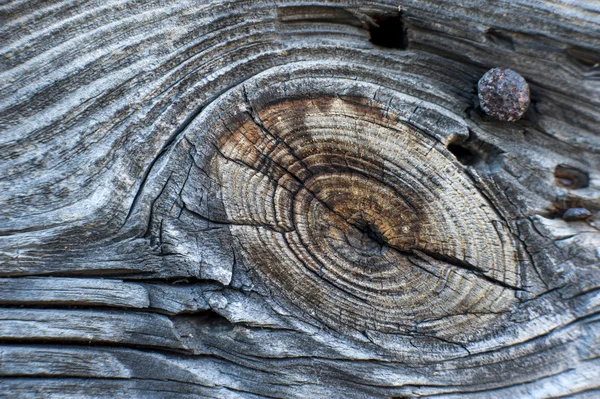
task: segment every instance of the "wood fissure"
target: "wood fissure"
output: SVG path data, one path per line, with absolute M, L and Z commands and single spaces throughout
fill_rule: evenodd
M 163 1 L 121 0 L 66 2 L 10 1 L 0 5 L 0 271 L 0 397 L 301 398 L 595 398 L 600 390 L 600 123 L 600 8 L 586 2 L 461 0 L 353 1 Z M 517 122 L 502 122 L 487 115 L 477 98 L 477 81 L 491 68 L 511 69 L 527 80 L 532 102 Z

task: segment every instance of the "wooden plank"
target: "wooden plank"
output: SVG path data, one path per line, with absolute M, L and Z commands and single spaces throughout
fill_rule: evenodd
M 134 308 L 148 308 L 150 304 L 149 296 L 145 287 L 139 284 L 106 279 L 56 278 L 0 278 L 0 305 L 25 305 L 62 306 L 66 305 L 119 307 Z
M 271 361 L 267 359 L 251 374 L 238 365 L 217 359 L 201 358 L 186 361 L 175 357 L 148 353 L 137 353 L 133 350 L 110 349 L 105 352 L 86 348 L 60 348 L 39 347 L 36 353 L 27 348 L 12 348 L 2 347 L 2 352 L 11 361 L 10 366 L 17 367 L 25 361 L 24 354 L 32 358 L 32 368 L 22 367 L 27 373 L 36 369 L 43 378 L 27 378 L 23 375 L 18 375 L 19 369 L 0 368 L 2 391 L 30 395 L 41 391 L 51 395 L 88 395 L 92 397 L 104 397 L 100 395 L 142 394 L 146 397 L 170 397 L 176 394 L 212 395 L 219 398 L 234 394 L 238 397 L 276 397 L 321 395 L 327 393 L 352 398 L 377 398 L 388 392 L 398 396 L 409 395 L 424 397 L 463 397 L 467 395 L 477 398 L 486 398 L 494 396 L 560 398 L 569 395 L 573 397 L 589 397 L 590 392 L 587 388 L 587 379 L 595 377 L 600 367 L 600 360 L 596 359 L 584 362 L 572 368 L 527 383 L 514 385 L 509 381 L 504 380 L 486 387 L 455 381 L 445 386 L 423 383 L 416 385 L 417 373 L 408 371 L 405 379 L 396 379 L 390 371 L 377 365 L 371 370 L 381 381 L 377 385 L 361 386 L 360 381 L 347 381 L 347 386 L 335 386 L 326 391 L 315 383 L 321 379 L 330 378 L 329 374 L 333 368 L 326 362 L 319 362 L 320 370 L 313 369 L 303 360 L 291 364 L 278 362 L 280 371 L 268 375 L 259 369 L 267 366 Z M 267 386 L 261 385 L 254 379 L 258 376 L 271 383 Z M 246 380 L 245 390 L 240 390 L 240 382 Z M 103 373 L 109 374 L 111 378 L 103 378 Z M 101 386 L 105 386 L 105 392 L 99 390 Z M 284 381 L 296 381 L 290 385 Z M 98 363 L 105 361 L 109 364 Z
M 185 349 L 175 331 L 173 324 L 167 317 L 152 313 L 130 312 L 36 309 L 0 309 L 0 339 L 8 341 L 54 340 L 63 342 L 98 343 L 115 343 L 121 345 L 134 345 L 181 349 Z
M 289 1 L 43 1 L 8 1 L 0 4 L 0 345 L 0 397 L 422 398 L 594 398 L 600 390 L 600 135 L 600 9 L 595 2 L 535 0 L 422 0 L 357 2 L 353 0 Z M 491 119 L 478 106 L 477 81 L 492 67 L 509 67 L 525 77 L 532 91 L 529 111 L 514 124 Z M 588 209 L 588 219 L 569 220 L 562 215 L 573 206 Z
M 205 296 L 221 289 L 219 285 L 210 283 L 191 285 L 187 284 L 177 285 L 162 283 L 142 283 L 108 279 L 74 278 L 54 278 L 0 278 L 0 304 L 15 306 L 96 306 L 120 308 L 153 309 L 172 314 L 187 312 L 196 312 L 209 309 Z M 180 284 L 187 280 L 179 280 Z

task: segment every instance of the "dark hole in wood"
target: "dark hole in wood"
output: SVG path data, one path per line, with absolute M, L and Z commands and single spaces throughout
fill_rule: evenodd
M 554 174 L 556 182 L 559 185 L 571 189 L 577 189 L 584 188 L 588 187 L 589 183 L 589 175 L 588 173 L 577 168 L 566 165 L 561 165 L 556 166 Z
M 223 316 L 211 310 L 199 312 L 198 313 L 177 315 L 171 318 L 182 326 L 183 335 L 192 338 L 199 336 L 201 334 L 205 333 L 208 327 L 213 333 L 226 333 L 232 331 L 235 327 L 233 323 Z
M 567 49 L 567 54 L 569 57 L 571 62 L 582 70 L 583 74 L 589 77 L 600 76 L 600 53 L 587 49 L 576 47 Z
M 358 222 L 357 221 L 356 225 L 359 229 L 363 233 L 370 239 L 382 247 L 387 245 L 387 240 L 377 226 L 362 220 Z
M 475 153 L 469 149 L 459 144 L 449 144 L 448 149 L 457 159 L 461 163 L 468 166 L 473 165 L 478 162 L 480 157 Z
M 555 219 L 560 218 L 564 210 L 560 209 L 556 207 L 553 207 L 548 210 L 546 210 L 542 212 L 540 212 L 540 216 L 546 219 Z
M 485 33 L 486 40 L 495 44 L 500 47 L 510 50 L 514 50 L 514 43 L 512 38 L 507 32 L 497 29 L 491 28 Z
M 404 21 L 400 12 L 398 14 L 391 16 L 375 17 L 375 24 L 371 26 L 370 30 L 371 42 L 378 46 L 389 48 L 405 50 L 408 48 L 408 39 Z

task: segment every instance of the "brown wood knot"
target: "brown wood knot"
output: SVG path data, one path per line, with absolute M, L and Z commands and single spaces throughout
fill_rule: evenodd
M 211 203 L 223 222 L 228 224 L 253 279 L 308 314 L 337 330 L 374 330 L 390 332 L 406 331 L 416 324 L 438 319 L 441 329 L 445 318 L 470 313 L 492 317 L 505 311 L 514 303 L 519 284 L 517 253 L 510 233 L 492 204 L 475 186 L 463 167 L 441 143 L 400 120 L 391 110 L 373 106 L 373 99 L 322 96 L 315 98 L 273 98 L 260 105 L 234 106 L 219 115 L 218 121 L 206 128 L 212 141 L 202 148 L 210 148 L 205 171 L 213 187 Z M 475 326 L 472 318 L 466 318 L 469 328 Z

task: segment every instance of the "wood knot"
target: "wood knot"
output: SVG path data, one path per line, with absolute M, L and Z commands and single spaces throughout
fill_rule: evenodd
M 244 92 L 246 106 L 240 106 L 238 101 L 219 108 L 219 116 L 203 127 L 205 143 L 198 145 L 205 160 L 202 187 L 209 187 L 204 216 L 228 225 L 252 279 L 291 306 L 337 330 L 373 330 L 394 332 L 411 330 L 415 323 L 470 313 L 493 315 L 506 311 L 514 302 L 519 283 L 516 249 L 502 218 L 465 172 L 464 168 L 440 142 L 400 120 L 391 110 L 362 97 L 317 96 L 310 98 L 290 95 L 289 91 L 279 98 L 271 91 L 252 102 Z

